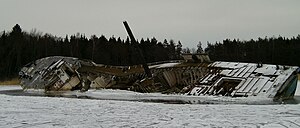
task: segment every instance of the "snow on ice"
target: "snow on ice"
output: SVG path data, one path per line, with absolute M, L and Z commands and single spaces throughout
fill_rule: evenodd
M 271 127 L 300 127 L 300 104 L 257 105 L 233 104 L 169 104 L 144 102 L 128 101 L 105 100 L 83 99 L 56 97 L 17 96 L 0 94 L 0 127 Z M 16 87 L 0 86 L 0 90 L 18 89 Z

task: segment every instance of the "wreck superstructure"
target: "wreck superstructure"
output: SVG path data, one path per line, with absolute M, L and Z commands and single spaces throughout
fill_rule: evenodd
M 124 66 L 113 66 L 97 64 L 91 61 L 68 57 L 55 56 L 40 59 L 33 62 L 22 68 L 19 74 L 21 79 L 21 85 L 24 90 L 39 89 L 45 91 L 67 91 L 78 90 L 85 91 L 89 89 L 120 89 L 141 92 L 182 93 L 186 95 L 199 96 L 216 96 L 239 97 L 252 97 L 257 96 L 276 100 L 280 99 L 282 100 L 292 98 L 295 92 L 297 84 L 297 75 L 296 71 L 299 67 L 274 65 L 266 64 L 245 63 L 231 62 L 223 62 L 219 61 L 210 63 L 205 61 L 197 62 L 188 62 L 189 60 L 181 60 L 147 64 L 152 75 L 150 79 L 145 73 L 142 65 Z M 200 58 L 208 58 L 204 54 L 200 56 L 195 60 L 201 60 Z
M 269 98 L 273 98 L 274 100 L 281 99 L 288 99 L 293 97 L 296 90 L 298 80 L 296 71 L 299 67 L 288 66 L 284 66 L 265 64 L 246 63 L 230 62 L 222 62 L 218 61 L 210 64 L 208 67 L 210 70 L 195 86 L 187 95 L 216 95 L 236 97 L 241 97 L 260 96 Z
M 62 90 L 70 90 L 80 83 L 82 79 L 80 75 L 77 71 L 78 68 L 81 67 L 81 60 L 76 59 L 78 58 L 56 56 L 52 57 L 48 57 L 37 60 L 30 63 L 23 67 L 19 73 L 19 75 L 21 79 L 21 85 L 23 89 L 36 89 L 51 90 L 55 91 Z
M 123 22 L 133 44 L 142 61 L 141 65 L 121 66 L 113 66 L 93 63 L 92 61 L 69 57 L 56 56 L 43 58 L 32 62 L 23 67 L 19 73 L 23 90 L 42 90 L 46 92 L 51 91 L 71 91 L 75 90 L 86 91 L 89 89 L 120 89 L 141 92 L 180 93 L 180 94 L 196 96 L 216 96 L 239 97 L 251 97 L 258 96 L 275 100 L 282 99 L 282 100 L 292 98 L 295 92 L 297 84 L 297 75 L 296 71 L 299 67 L 274 65 L 268 64 L 242 63 L 236 62 L 211 62 L 207 54 L 182 54 L 183 60 L 175 60 L 152 63 L 146 63 L 143 53 L 139 47 L 127 23 Z
M 168 91 L 168 89 L 176 89 L 175 92 L 179 92 L 185 86 L 194 84 L 208 72 L 207 66 L 209 62 L 195 63 L 186 63 L 182 60 L 151 63 L 147 64 L 151 73 L 152 77 L 150 78 L 147 76 L 142 65 L 122 66 L 115 66 L 96 64 L 89 60 L 81 60 L 76 58 L 56 56 L 48 57 L 37 60 L 23 67 L 19 73 L 21 80 L 21 85 L 24 90 L 33 89 L 41 89 L 45 91 L 59 91 L 80 90 L 85 91 L 90 88 L 97 89 L 108 88 L 129 90 L 141 92 L 155 92 Z

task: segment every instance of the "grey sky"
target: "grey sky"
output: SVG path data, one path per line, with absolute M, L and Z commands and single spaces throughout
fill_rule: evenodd
M 114 35 L 116 37 L 126 38 L 127 34 L 123 26 L 122 21 L 127 20 L 137 39 L 156 37 L 160 42 L 164 39 L 172 39 L 177 42 L 179 39 L 185 47 L 195 47 L 200 40 L 205 47 L 207 41 L 212 42 L 221 41 L 227 38 L 231 39 L 236 38 L 243 40 L 255 39 L 266 36 L 270 37 L 279 35 L 287 37 L 297 36 L 300 32 L 300 0 L 0 0 L 0 14 L 1 18 L 0 23 L 0 30 L 11 31 L 12 27 L 17 23 L 26 31 L 30 31 L 34 28 L 42 32 L 64 37 L 66 34 L 71 35 L 78 32 L 83 33 L 88 37 L 93 34 L 99 36 L 103 34 L 107 37 Z

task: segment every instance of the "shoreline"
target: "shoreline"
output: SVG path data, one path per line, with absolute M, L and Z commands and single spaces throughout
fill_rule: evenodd
M 17 78 L 14 78 L 6 80 L 1 80 L 0 82 L 0 86 L 3 85 L 19 85 L 20 84 L 20 80 Z

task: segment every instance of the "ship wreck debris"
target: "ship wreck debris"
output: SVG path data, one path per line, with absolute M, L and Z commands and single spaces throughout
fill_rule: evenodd
M 296 90 L 298 80 L 296 71 L 299 67 L 285 66 L 274 65 L 266 64 L 244 63 L 228 62 L 222 62 L 218 61 L 213 63 L 208 66 L 210 70 L 193 88 L 187 95 L 216 95 L 236 97 L 261 96 L 276 99 L 274 100 L 280 99 L 282 100 L 292 98 Z
M 46 92 L 53 91 L 71 91 L 75 90 L 86 91 L 89 89 L 120 89 L 141 92 L 179 93 L 194 96 L 204 96 L 202 95 L 237 97 L 241 97 L 262 96 L 267 98 L 271 98 L 275 100 L 281 99 L 282 100 L 292 98 L 295 92 L 297 84 L 297 75 L 296 71 L 299 67 L 289 66 L 284 66 L 264 64 L 229 62 L 220 62 L 222 61 L 211 62 L 206 54 L 198 54 L 198 59 L 190 60 L 183 60 L 160 62 L 147 64 L 152 75 L 150 79 L 146 74 L 142 65 L 124 66 L 114 66 L 97 64 L 89 60 L 83 60 L 75 58 L 58 56 L 42 58 L 31 63 L 22 68 L 19 73 L 21 80 L 21 85 L 24 90 L 34 90 L 39 89 Z M 190 62 L 197 60 L 199 62 Z M 201 60 L 200 58 L 207 58 Z
M 258 96 L 275 100 L 283 100 L 293 98 L 297 85 L 297 71 L 299 68 L 295 66 L 284 66 L 258 63 L 220 62 L 222 61 L 211 62 L 207 54 L 182 54 L 183 60 L 175 60 L 152 63 L 146 63 L 143 53 L 139 47 L 126 21 L 125 20 L 124 25 L 133 45 L 140 56 L 142 62 L 140 65 L 122 66 L 113 66 L 93 63 L 93 61 L 69 57 L 55 56 L 43 58 L 32 62 L 24 66 L 19 73 L 23 90 L 43 90 L 44 92 L 59 91 L 68 91 L 79 90 L 83 92 L 92 89 L 119 89 L 147 93 L 154 92 L 183 94 L 193 96 L 216 96 L 239 97 L 253 97 Z
M 148 64 L 152 77 L 150 78 L 147 76 L 142 65 L 124 66 L 115 66 L 96 64 L 89 60 L 81 60 L 76 58 L 56 56 L 48 57 L 37 60 L 23 67 L 19 73 L 21 80 L 21 85 L 24 90 L 37 89 L 41 89 L 45 91 L 59 91 L 78 90 L 85 91 L 90 88 L 95 89 L 100 89 L 105 88 L 130 90 L 140 92 L 161 92 L 173 89 L 178 90 L 174 92 L 180 92 L 182 88 L 187 85 L 195 83 L 208 72 L 207 66 L 209 62 L 205 62 L 194 64 L 187 64 L 182 60 L 162 62 L 152 63 Z M 204 53 L 203 56 L 207 56 Z

